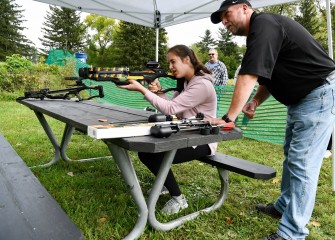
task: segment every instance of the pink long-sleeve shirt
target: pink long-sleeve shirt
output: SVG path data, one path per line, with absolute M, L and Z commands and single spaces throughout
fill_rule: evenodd
M 190 81 L 185 81 L 184 86 L 184 90 L 180 93 L 176 91 L 172 99 L 168 99 L 165 94 L 159 94 L 157 95 L 149 91 L 143 96 L 159 111 L 164 114 L 172 115 L 176 115 L 180 118 L 189 118 L 194 116 L 198 113 L 203 113 L 205 117 L 212 118 L 216 118 L 217 99 L 215 90 L 213 85 L 214 81 L 213 77 L 209 74 L 205 74 L 202 76 L 193 76 Z M 214 155 L 216 151 L 217 147 L 217 143 L 210 143 L 209 146 L 211 150 L 211 154 Z

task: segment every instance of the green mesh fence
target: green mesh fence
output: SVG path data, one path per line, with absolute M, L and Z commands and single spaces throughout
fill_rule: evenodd
M 250 138 L 277 144 L 282 144 L 284 140 L 284 136 L 286 123 L 286 107 L 278 102 L 272 96 L 269 99 L 256 109 L 255 119 L 249 120 L 241 113 L 236 120 L 236 125 L 243 130 L 243 136 Z M 216 87 L 216 91 L 218 95 L 218 103 L 217 107 L 218 117 L 223 116 L 227 111 L 229 107 L 234 89 L 234 86 L 225 86 L 221 87 Z M 256 89 L 254 89 L 253 95 Z
M 76 74 L 77 73 L 78 73 L 79 68 L 85 67 L 89 67 L 89 65 L 79 60 L 72 54 L 68 51 L 67 50 L 53 49 L 48 52 L 48 56 L 46 60 L 46 64 L 55 64 L 59 66 L 64 66 L 70 61 L 75 61 Z

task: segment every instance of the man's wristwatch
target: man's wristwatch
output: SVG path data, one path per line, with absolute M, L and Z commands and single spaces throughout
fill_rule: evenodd
M 226 122 L 232 122 L 231 118 L 230 120 L 229 118 L 227 112 L 226 114 L 222 116 L 222 120 L 224 120 Z

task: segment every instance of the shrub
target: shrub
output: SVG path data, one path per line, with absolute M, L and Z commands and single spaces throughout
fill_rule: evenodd
M 2 90 L 2 97 L 4 97 L 4 92 L 8 93 L 12 93 L 21 94 L 25 91 L 37 90 L 45 88 L 49 88 L 54 90 L 64 88 L 66 82 L 64 79 L 65 76 L 73 76 L 74 71 L 75 67 L 75 61 L 68 61 L 64 67 L 58 66 L 54 64 L 49 65 L 44 63 L 44 59 L 41 59 L 38 63 L 34 64 L 27 59 L 23 58 L 19 54 L 15 54 L 7 57 L 5 62 L 0 62 L 0 87 Z M 7 93 L 6 99 L 9 97 L 11 100 L 13 95 Z

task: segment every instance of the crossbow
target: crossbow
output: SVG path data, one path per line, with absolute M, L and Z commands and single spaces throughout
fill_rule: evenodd
M 146 64 L 146 70 L 140 71 L 129 71 L 128 69 L 122 70 L 113 70 L 113 68 L 99 68 L 101 67 L 80 68 L 78 73 L 79 77 L 77 79 L 81 80 L 86 79 L 97 81 L 108 81 L 112 82 L 117 85 L 126 85 L 130 84 L 124 79 L 131 79 L 139 81 L 144 81 L 148 83 L 148 84 L 152 83 L 156 79 L 162 77 L 168 77 L 177 80 L 177 88 L 170 88 L 159 91 L 164 93 L 173 90 L 181 91 L 183 87 L 184 79 L 178 79 L 170 73 L 166 72 L 164 69 L 160 68 L 158 62 L 151 61 Z
M 198 131 L 202 135 L 211 135 L 209 134 L 215 135 L 219 134 L 220 130 L 232 130 L 235 126 L 234 122 L 227 122 L 223 124 L 219 124 L 215 125 L 211 124 L 211 122 L 204 120 L 204 113 L 197 113 L 196 116 L 187 119 L 183 119 L 179 121 L 173 121 L 173 116 L 169 115 L 157 114 L 151 115 L 147 121 L 152 123 L 156 122 L 158 123 L 150 128 L 150 135 L 156 137 L 160 138 L 164 138 L 168 137 L 173 133 L 184 131 Z M 168 124 L 163 122 L 170 121 Z
M 43 89 L 34 91 L 27 91 L 25 92 L 23 97 L 19 97 L 18 99 L 21 99 L 34 98 L 43 100 L 44 98 L 55 99 L 69 99 L 74 96 L 78 98 L 78 101 L 89 100 L 93 98 L 98 97 L 103 98 L 104 96 L 103 87 L 101 86 L 88 86 L 84 84 L 81 80 L 70 78 L 66 78 L 64 79 L 70 80 L 74 80 L 77 82 L 73 85 L 69 85 L 68 84 L 69 88 L 56 90 L 51 90 L 48 88 Z M 87 98 L 82 98 L 79 93 L 84 90 L 97 90 L 99 94 L 91 96 Z
M 155 137 L 162 138 L 169 137 L 172 133 L 176 133 L 182 131 L 199 131 L 201 135 L 219 134 L 220 129 L 220 125 L 212 125 L 210 122 L 202 120 L 191 120 L 185 119 L 180 122 L 176 123 L 171 122 L 170 124 L 157 124 L 151 127 L 150 131 L 150 135 L 154 136 Z

